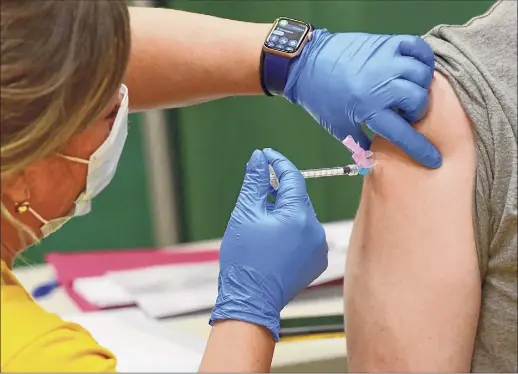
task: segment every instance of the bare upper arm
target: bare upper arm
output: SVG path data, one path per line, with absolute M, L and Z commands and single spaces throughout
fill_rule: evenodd
M 475 172 L 475 142 L 470 123 L 446 78 L 436 72 L 432 86 L 430 108 L 426 118 L 416 125 L 417 129 L 435 144 L 443 156 L 443 165 L 438 170 L 429 170 L 415 163 L 395 146 L 380 138 L 375 139 L 372 146 L 377 162 L 375 170 L 365 181 L 348 254 L 345 291 L 346 330 L 350 371 L 469 371 L 477 325 L 480 300 L 480 284 L 472 212 L 472 203 Z

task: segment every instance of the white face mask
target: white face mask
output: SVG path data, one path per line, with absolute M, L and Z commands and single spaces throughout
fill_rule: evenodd
M 85 191 L 76 199 L 74 207 L 69 215 L 49 220 L 46 220 L 31 208 L 28 209 L 35 217 L 41 221 L 43 225 L 40 229 L 44 237 L 46 237 L 59 229 L 69 220 L 74 217 L 86 215 L 91 211 L 91 201 L 95 197 L 111 182 L 115 174 L 126 139 L 128 131 L 128 91 L 126 85 L 121 85 L 120 92 L 122 96 L 120 107 L 109 135 L 103 144 L 90 156 L 89 160 L 63 155 L 60 156 L 73 162 L 88 164 L 87 182 Z

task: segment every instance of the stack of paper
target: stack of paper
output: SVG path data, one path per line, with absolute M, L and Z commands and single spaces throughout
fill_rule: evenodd
M 131 305 L 136 305 L 148 315 L 157 318 L 169 317 L 213 308 L 217 295 L 217 285 L 219 266 L 217 259 L 217 254 L 211 257 L 206 254 L 201 261 L 171 261 L 160 264 L 150 263 L 130 267 L 106 268 L 103 272 L 77 277 L 71 281 L 71 292 L 89 305 L 99 308 L 110 308 Z M 345 263 L 349 239 L 353 221 L 325 224 L 329 249 L 328 268 L 311 286 L 320 285 L 343 279 L 345 268 Z M 173 256 L 183 255 L 178 253 Z
M 219 250 L 191 250 L 187 251 L 171 248 L 171 250 L 128 250 L 98 251 L 67 253 L 49 253 L 46 257 L 47 262 L 54 268 L 59 284 L 82 311 L 93 311 L 112 306 L 123 306 L 134 303 L 132 298 L 127 296 L 124 291 L 108 281 L 104 276 L 108 271 L 115 271 L 137 269 L 158 265 L 171 264 L 187 264 L 218 261 L 219 255 Z M 87 300 L 80 295 L 84 292 L 77 293 L 72 286 L 80 278 L 93 278 L 92 282 L 96 283 L 95 290 L 99 295 Z M 82 288 L 81 281 L 77 287 Z M 84 287 L 91 288 L 87 283 Z M 109 298 L 109 302 L 102 301 Z

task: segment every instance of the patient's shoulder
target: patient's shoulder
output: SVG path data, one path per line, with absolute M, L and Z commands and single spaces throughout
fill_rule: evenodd
M 432 142 L 441 154 L 443 159 L 441 167 L 435 170 L 431 170 L 415 162 L 397 146 L 378 136 L 373 139 L 371 148 L 376 162 L 376 166 L 370 176 L 365 179 L 363 191 L 364 195 L 375 194 L 385 198 L 421 201 L 423 203 L 422 199 L 433 201 L 442 206 L 448 201 L 454 202 L 460 210 L 460 198 L 466 207 L 470 208 L 476 170 L 476 156 L 475 137 L 471 123 L 447 78 L 440 73 L 435 72 L 429 96 L 429 108 L 426 116 L 412 126 Z M 470 216 L 466 215 L 468 222 Z
M 475 167 L 475 138 L 472 125 L 448 79 L 436 70 L 429 95 L 429 108 L 426 116 L 420 121 L 413 125 L 415 129 L 421 133 L 436 146 L 443 158 L 443 165 L 434 172 L 414 162 L 398 147 L 379 136 L 374 138 L 371 150 L 375 153 L 375 158 L 381 169 L 388 163 L 391 168 L 404 168 L 405 174 L 398 174 L 398 178 L 414 178 L 418 176 L 428 179 L 440 174 L 450 174 L 460 167 Z
M 59 316 L 47 312 L 32 299 L 19 283 L 9 281 L 9 275 L 2 268 L 2 277 L 1 298 L 1 357 L 1 372 L 34 371 L 56 372 L 65 370 L 71 372 L 77 371 L 108 372 L 115 370 L 115 359 L 109 351 L 99 346 L 90 334 L 78 325 L 64 321 Z
M 427 115 L 419 122 L 414 125 L 416 129 L 431 140 L 437 147 L 444 157 L 448 157 L 460 149 L 469 148 L 474 149 L 475 140 L 471 122 L 453 88 L 447 78 L 439 72 L 435 72 L 429 96 L 429 109 Z

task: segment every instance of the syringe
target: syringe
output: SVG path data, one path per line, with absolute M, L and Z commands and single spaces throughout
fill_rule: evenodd
M 301 173 L 305 179 L 319 178 L 324 177 L 346 175 L 348 176 L 365 175 L 369 173 L 370 169 L 366 169 L 359 166 L 355 164 L 350 164 L 350 165 L 328 168 L 314 169 L 302 170 Z M 270 173 L 270 183 L 272 187 L 276 190 L 279 186 L 279 182 L 277 177 L 271 165 L 269 165 Z

